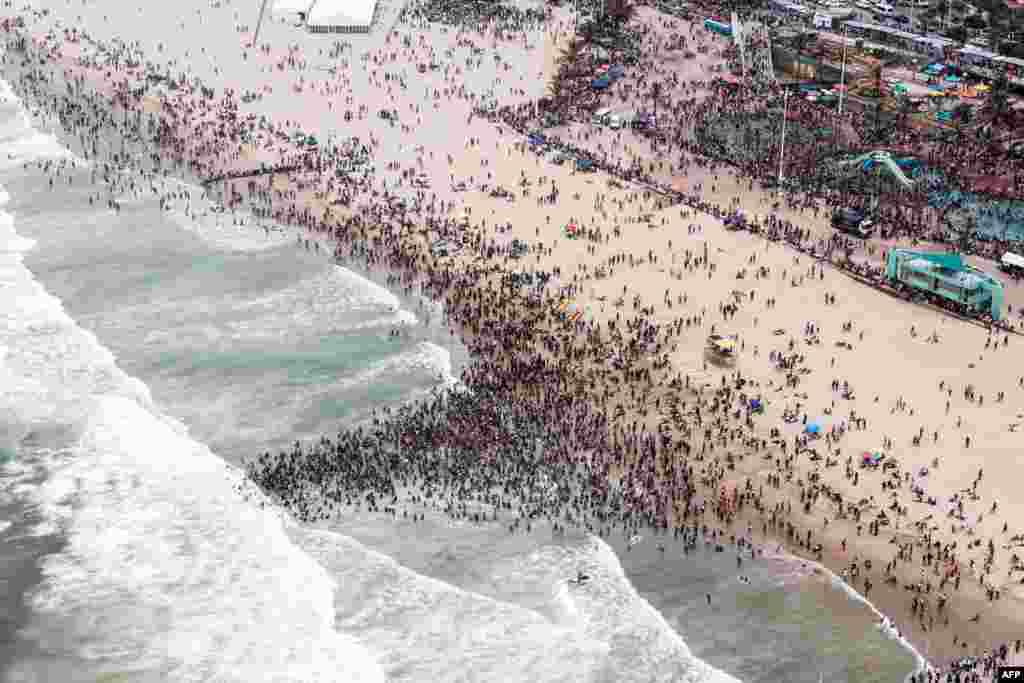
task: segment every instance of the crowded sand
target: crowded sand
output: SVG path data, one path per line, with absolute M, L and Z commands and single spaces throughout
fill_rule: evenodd
M 302 166 L 298 171 L 210 185 L 210 193 L 251 221 L 253 231 L 270 230 L 268 220 L 304 227 L 311 244 L 396 269 L 395 282 L 423 284 L 446 302 L 452 326 L 478 354 L 477 380 L 494 386 L 544 379 L 551 390 L 519 385 L 510 395 L 541 402 L 550 429 L 567 437 L 562 455 L 610 478 L 596 489 L 606 497 L 618 481 L 626 506 L 637 514 L 625 522 L 577 516 L 588 529 L 636 533 L 647 523 L 678 532 L 744 537 L 749 553 L 783 544 L 800 555 L 820 560 L 865 595 L 939 668 L 960 655 L 980 656 L 1007 642 L 1011 661 L 1019 654 L 1024 574 L 1016 549 L 1024 546 L 1024 500 L 1016 500 L 1012 483 L 1022 467 L 1011 458 L 1022 437 L 1024 379 L 1012 360 L 1021 341 L 1015 333 L 995 331 L 877 292 L 829 263 L 828 211 L 791 206 L 687 150 L 652 146 L 635 134 L 570 123 L 550 133 L 591 145 L 627 167 L 637 157 L 656 180 L 686 193 L 686 201 L 600 171 L 586 174 L 535 156 L 519 132 L 472 112 L 487 98 L 512 107 L 540 96 L 572 18 L 560 10 L 548 27 L 502 38 L 463 30 L 423 34 L 410 17 L 390 34 L 356 38 L 369 57 L 359 62 L 357 48 L 341 49 L 332 74 L 316 68 L 337 38 L 317 38 L 276 26 L 261 49 L 247 47 L 252 28 L 243 25 L 196 74 L 217 93 L 207 100 L 192 86 L 162 98 L 128 98 L 131 107 L 156 114 L 164 123 L 160 154 L 179 162 L 175 171 L 203 178 L 265 165 Z M 30 23 L 26 33 L 39 41 L 28 53 L 50 59 L 40 69 L 77 85 L 74 97 L 109 97 L 143 69 L 82 67 L 82 43 Z M 376 177 L 360 182 L 341 180 L 330 165 L 332 134 L 358 136 L 376 164 Z M 805 238 L 777 242 L 725 228 L 721 220 L 692 206 L 699 200 L 724 212 L 739 207 L 754 220 L 787 222 Z M 680 82 L 667 101 L 712 97 L 701 85 L 717 58 L 713 50 L 673 72 Z M 539 303 L 501 284 L 501 275 L 513 271 L 554 273 Z M 266 132 L 255 144 L 231 134 L 248 113 L 266 117 L 286 138 Z M 725 365 L 705 349 L 708 334 L 737 335 L 737 359 Z M 296 494 L 291 499 L 300 515 L 335 513 L 346 499 L 309 501 Z M 189 207 L 187 192 L 160 188 L 166 168 L 146 171 L 168 207 Z M 63 119 L 84 136 L 107 102 L 93 98 L 94 107 Z M 286 137 L 295 129 L 319 137 L 322 148 L 313 160 Z M 650 27 L 649 41 L 671 28 L 651 8 L 641 8 L 634 23 Z M 441 235 L 463 242 L 462 252 L 450 257 L 433 255 L 428 245 Z M 556 314 L 559 298 L 572 299 L 583 316 L 574 324 Z M 855 259 L 878 267 L 885 244 L 855 253 Z M 1024 303 L 1020 286 L 1007 285 L 1013 321 Z M 411 211 L 391 210 L 384 191 L 401 193 Z M 111 175 L 96 201 L 125 191 Z M 530 246 L 520 260 L 508 255 L 513 238 Z M 437 71 L 414 69 L 453 50 Z M 861 467 L 865 452 L 884 455 L 879 466 Z M 715 39 L 677 25 L 696 44 Z M 399 112 L 395 125 L 377 115 L 383 107 Z M 261 482 L 280 495 L 280 473 Z M 511 191 L 512 200 L 489 195 L 498 186 Z M 102 160 L 144 166 L 134 156 Z M 264 98 L 240 102 L 243 92 L 264 93 Z M 748 408 L 754 397 L 765 407 L 759 415 Z M 570 223 L 581 231 L 574 240 L 565 235 Z M 426 229 L 428 218 L 451 223 Z M 106 124 L 127 126 L 116 113 Z M 18 90 L 39 86 L 23 78 Z

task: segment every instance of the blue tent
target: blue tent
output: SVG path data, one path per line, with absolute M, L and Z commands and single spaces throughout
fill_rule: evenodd
M 611 85 L 611 80 L 606 76 L 603 76 L 596 78 L 591 81 L 591 88 L 598 90 L 602 90 L 607 88 Z
M 608 75 L 612 78 L 618 79 L 625 75 L 625 70 L 624 66 L 619 64 L 615 64 L 610 67 L 608 71 Z
M 805 431 L 810 434 L 819 434 L 821 431 L 821 426 L 816 422 L 812 422 L 807 425 Z

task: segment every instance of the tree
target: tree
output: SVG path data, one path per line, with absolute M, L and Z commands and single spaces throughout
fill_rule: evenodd
M 966 42 L 966 29 L 962 26 L 955 26 L 950 28 L 944 33 L 948 38 L 961 43 Z
M 635 12 L 635 6 L 631 0 L 607 0 L 607 13 L 614 19 L 621 22 L 625 22 L 632 18 Z
M 988 104 L 992 114 L 994 123 L 999 121 L 1005 117 L 1009 109 L 1009 104 L 1007 92 L 1009 84 L 1005 68 L 999 68 L 995 77 L 992 81 Z
M 970 15 L 964 19 L 964 25 L 968 28 L 979 30 L 983 30 L 989 28 L 989 24 L 979 15 Z
M 973 107 L 965 102 L 962 102 L 953 109 L 953 119 L 956 125 L 958 140 L 962 141 L 963 133 L 963 128 L 969 124 L 973 117 Z
M 913 108 L 912 102 L 905 94 L 899 97 L 899 110 L 901 127 L 905 127 L 908 118 Z

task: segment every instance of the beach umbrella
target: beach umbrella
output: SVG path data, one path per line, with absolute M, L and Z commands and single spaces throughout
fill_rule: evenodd
M 821 431 L 821 425 L 816 422 L 811 422 L 806 426 L 805 431 L 810 434 L 819 434 Z

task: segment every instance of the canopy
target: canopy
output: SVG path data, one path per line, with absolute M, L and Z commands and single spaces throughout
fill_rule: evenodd
M 876 464 L 881 461 L 884 457 L 881 452 L 870 452 L 866 451 L 862 454 L 863 462 L 871 464 Z
M 307 25 L 315 32 L 338 32 L 364 29 L 368 29 L 372 22 L 376 5 L 376 0 L 317 0 L 308 14 Z
M 559 305 L 558 309 L 560 314 L 572 321 L 575 322 L 582 318 L 584 311 L 579 305 L 572 301 L 567 300 L 563 300 Z
M 275 15 L 293 15 L 297 16 L 299 13 L 308 14 L 315 0 L 276 0 L 273 5 L 272 12 Z

